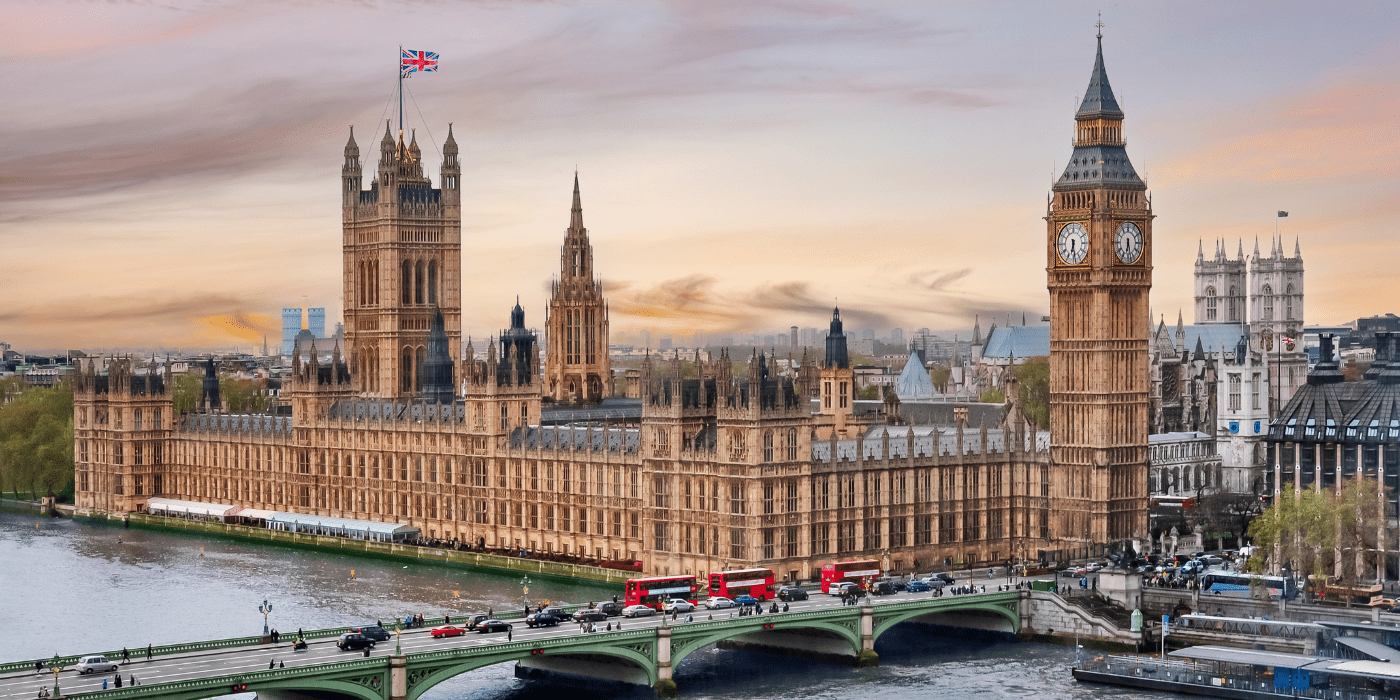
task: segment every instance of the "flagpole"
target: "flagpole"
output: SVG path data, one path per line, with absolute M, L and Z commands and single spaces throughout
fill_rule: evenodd
M 402 66 L 402 58 L 403 54 L 401 44 L 400 47 L 399 61 L 400 65 L 398 75 L 398 91 L 399 113 L 399 133 L 402 134 L 403 110 L 403 102 L 402 97 L 403 93 L 403 89 L 402 85 L 404 72 Z

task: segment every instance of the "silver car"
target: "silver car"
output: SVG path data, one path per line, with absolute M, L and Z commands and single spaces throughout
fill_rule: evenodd
M 118 664 L 109 660 L 105 656 L 99 655 L 92 655 L 81 658 L 74 667 L 80 675 L 84 675 L 92 673 L 103 673 L 116 671 L 118 668 Z

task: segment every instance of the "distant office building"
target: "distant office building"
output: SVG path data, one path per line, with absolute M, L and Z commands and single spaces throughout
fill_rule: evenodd
M 890 333 L 890 343 L 894 345 L 903 346 L 904 344 L 904 333 L 902 328 L 893 328 Z
M 325 328 L 325 307 L 318 308 L 308 308 L 308 322 L 307 327 L 315 337 L 326 337 Z
M 791 326 L 790 331 L 790 346 L 794 348 L 798 347 L 799 343 L 799 330 L 797 326 Z
M 282 355 L 291 355 L 296 336 L 301 329 L 302 308 L 284 308 L 282 310 Z

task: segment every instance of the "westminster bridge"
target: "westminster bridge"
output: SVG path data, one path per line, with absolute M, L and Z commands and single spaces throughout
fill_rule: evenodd
M 79 675 L 71 668 L 80 655 L 43 660 L 45 670 L 36 674 L 35 660 L 0 664 L 0 699 L 38 697 L 41 689 L 60 685 L 59 696 L 98 700 L 194 700 L 251 691 L 268 700 L 414 700 L 442 681 L 485 666 L 516 661 L 518 673 L 553 672 L 659 687 L 667 686 L 674 667 L 690 654 L 710 644 L 855 664 L 863 651 L 873 651 L 876 638 L 900 622 L 918 622 L 1012 634 L 1046 632 L 1029 624 L 1038 611 L 1046 618 L 1077 614 L 1052 593 L 1012 590 L 965 595 L 898 594 L 855 605 L 841 605 L 838 599 L 822 595 L 792 605 L 790 612 L 730 617 L 730 611 L 696 612 L 691 623 L 662 616 L 624 620 L 625 630 L 586 633 L 574 624 L 532 629 L 517 623 L 509 640 L 502 633 L 435 639 L 426 630 L 443 620 L 427 620 L 424 628 L 407 631 L 398 639 L 380 643 L 370 656 L 337 650 L 334 640 L 349 628 L 305 631 L 310 649 L 293 653 L 287 632 L 276 645 L 254 637 L 155 647 L 148 661 L 145 649 L 134 650 L 120 673 L 139 679 L 137 686 L 103 687 L 112 674 Z M 1061 634 L 1069 632 L 1068 623 L 1087 636 L 1120 637 L 1126 631 L 1102 627 L 1103 621 L 1081 616 L 1061 625 Z M 120 661 L 122 652 L 104 651 L 110 660 Z M 66 669 L 53 676 L 53 666 Z

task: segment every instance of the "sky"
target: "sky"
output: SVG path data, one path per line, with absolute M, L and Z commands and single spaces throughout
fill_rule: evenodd
M 1046 313 L 1044 214 L 1049 187 L 1071 152 L 1074 111 L 1090 76 L 1100 11 L 1106 69 L 1124 112 L 1129 155 L 1154 197 L 1154 314 L 1192 322 L 1192 267 L 1199 245 L 1268 249 L 1277 224 L 1290 252 L 1297 238 L 1306 262 L 1306 323 L 1336 323 L 1400 309 L 1400 79 L 1400 2 L 985 3 L 761 0 L 676 2 L 336 1 L 85 2 L 0 1 L 0 78 L 8 88 L 0 114 L 0 340 L 24 349 L 248 348 L 279 339 L 282 306 L 323 306 L 338 321 L 342 297 L 339 171 L 350 124 L 369 159 L 394 101 L 399 47 L 439 52 L 441 71 L 408 79 L 404 126 L 415 129 L 436 184 L 441 143 L 451 122 L 463 161 L 463 334 L 485 336 L 504 326 L 518 294 L 531 326 L 542 326 L 549 279 L 557 274 L 575 170 L 615 337 L 737 333 L 825 325 L 838 299 L 848 328 L 961 329 Z

